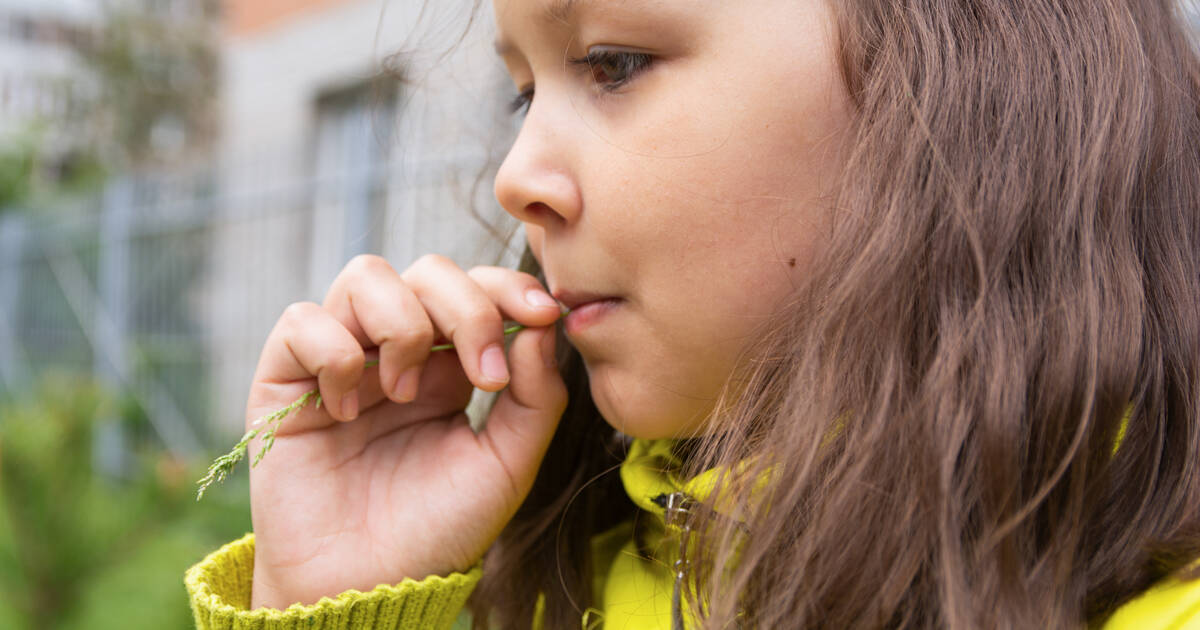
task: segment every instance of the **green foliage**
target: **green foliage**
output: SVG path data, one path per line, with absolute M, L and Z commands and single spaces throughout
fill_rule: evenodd
M 27 142 L 12 142 L 0 147 L 0 212 L 4 212 L 25 201 L 32 191 L 33 171 L 36 156 L 34 147 Z
M 102 186 L 107 176 L 107 170 L 92 150 L 81 146 L 65 154 L 46 153 L 45 147 L 53 143 L 46 124 L 30 123 L 26 128 L 11 137 L 0 139 L 0 213 L 21 209 L 48 209 L 58 202 L 94 192 Z
M 48 376 L 28 400 L 0 403 L 0 628 L 189 628 L 193 625 L 182 580 L 185 569 L 221 544 L 250 531 L 248 490 L 244 482 L 214 490 L 204 505 L 191 501 L 191 482 L 203 468 L 203 458 L 182 463 L 159 448 L 147 447 L 137 452 L 128 480 L 112 480 L 93 472 L 91 452 L 93 428 L 131 409 L 128 400 L 107 392 L 82 377 Z M 139 421 L 117 417 L 121 424 L 138 425 Z
M 108 170 L 94 152 L 78 151 L 61 160 L 59 167 L 60 171 L 56 185 L 56 191 L 60 196 L 67 197 L 77 196 L 92 193 L 99 190 L 105 182 L 109 174 Z

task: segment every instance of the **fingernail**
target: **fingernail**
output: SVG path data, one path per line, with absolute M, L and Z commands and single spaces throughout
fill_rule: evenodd
M 358 395 L 356 391 L 346 394 L 343 398 L 341 404 L 341 408 L 344 418 L 351 420 L 356 419 L 358 412 Z
M 545 332 L 541 341 L 541 347 L 544 363 L 547 368 L 555 368 L 557 364 L 555 353 L 555 342 L 556 330 L 552 327 Z
M 498 344 L 493 344 L 484 351 L 481 357 L 481 368 L 484 376 L 493 381 L 498 383 L 502 383 L 507 381 L 509 377 L 503 350 Z
M 397 380 L 393 391 L 396 398 L 407 403 L 415 398 L 417 394 L 419 375 L 420 370 L 416 367 L 410 367 L 401 373 Z
M 558 303 L 548 294 L 538 289 L 530 289 L 525 294 L 525 299 L 527 303 L 534 307 L 539 308 L 549 307 L 558 308 Z

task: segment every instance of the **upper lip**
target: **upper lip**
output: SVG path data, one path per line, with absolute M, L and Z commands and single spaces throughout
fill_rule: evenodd
M 580 305 L 595 301 L 614 298 L 611 296 L 588 292 L 580 292 L 559 290 L 552 293 L 556 300 L 569 309 L 573 309 Z

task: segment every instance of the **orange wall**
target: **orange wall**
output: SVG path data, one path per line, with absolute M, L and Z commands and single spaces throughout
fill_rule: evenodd
M 270 29 L 274 26 L 296 15 L 344 3 L 352 0 L 224 0 L 224 19 L 226 31 L 236 36 L 250 36 Z

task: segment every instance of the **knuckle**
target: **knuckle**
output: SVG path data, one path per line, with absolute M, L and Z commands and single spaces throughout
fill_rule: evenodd
M 347 263 L 346 268 L 350 272 L 363 275 L 375 273 L 385 270 L 390 269 L 390 265 L 383 257 L 373 254 L 359 254 L 354 257 Z
M 492 276 L 496 273 L 497 267 L 493 266 L 480 265 L 473 267 L 466 272 L 468 276 L 477 282 L 484 280 Z
M 412 326 L 404 328 L 396 332 L 391 338 L 403 348 L 415 350 L 427 349 L 433 345 L 434 333 L 432 326 L 427 323 L 423 325 Z
M 294 325 L 307 318 L 311 317 L 320 306 L 312 302 L 295 302 L 290 304 L 285 308 L 280 317 L 280 322 L 289 325 Z
M 501 326 L 502 321 L 497 310 L 493 307 L 474 307 L 467 311 L 463 314 L 462 321 L 472 328 L 480 329 L 497 328 Z
M 455 266 L 453 262 L 447 257 L 443 255 L 435 253 L 429 253 L 422 256 L 414 262 L 412 266 L 419 269 L 430 268 L 444 268 L 448 266 Z
M 326 367 L 336 373 L 342 374 L 355 371 L 364 362 L 362 350 L 342 350 L 340 351 L 334 351 L 326 362 Z

